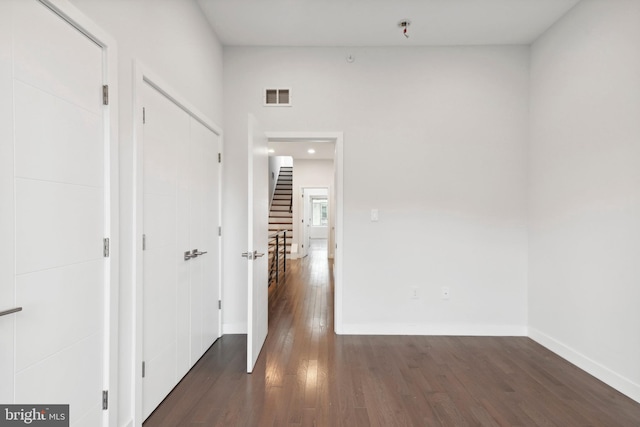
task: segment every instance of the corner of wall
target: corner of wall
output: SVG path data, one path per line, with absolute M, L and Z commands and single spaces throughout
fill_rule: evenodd
M 584 354 L 553 338 L 533 328 L 529 328 L 528 336 L 534 341 L 590 374 L 634 400 L 640 403 L 640 385 L 631 381 L 613 370 L 595 361 Z

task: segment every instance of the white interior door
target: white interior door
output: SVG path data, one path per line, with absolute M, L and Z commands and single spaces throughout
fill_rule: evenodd
M 248 262 L 248 330 L 247 353 L 247 373 L 252 372 L 266 338 L 268 330 L 268 268 L 267 264 L 268 240 L 268 160 L 267 137 L 260 129 L 254 116 L 250 114 L 248 122 L 248 251 L 245 255 Z
M 143 218 L 144 240 L 143 263 L 143 311 L 142 344 L 144 368 L 142 410 L 143 420 L 149 415 L 219 336 L 219 239 L 217 230 L 219 223 L 219 166 L 217 157 L 219 137 L 164 94 L 145 82 L 142 89 L 145 122 L 143 128 Z
M 2 225 L 3 237 L 14 245 L 14 252 L 2 261 L 1 310 L 20 305 L 24 310 L 8 317 L 0 317 L 0 324 L 10 324 L 15 334 L 11 341 L 2 340 L 0 401 L 30 404 L 70 404 L 70 426 L 103 425 L 102 392 L 105 385 L 106 344 L 105 331 L 108 323 L 109 259 L 103 255 L 103 239 L 108 237 L 110 219 L 108 185 L 110 177 L 108 167 L 109 143 L 105 135 L 105 107 L 102 102 L 103 68 L 103 49 L 65 20 L 37 1 L 2 2 L 1 9 L 3 32 L 11 31 L 11 43 L 0 41 L 0 63 L 9 58 L 14 70 L 11 76 L 0 71 L 3 98 L 12 101 L 13 135 L 7 139 L 2 138 L 2 154 L 13 152 L 12 160 L 3 159 L 2 204 L 13 205 L 14 213 L 9 222 Z M 9 365 L 3 360 L 10 351 L 15 356 Z
M 190 190 L 191 206 L 191 227 L 189 231 L 191 251 L 201 254 L 191 260 L 191 366 L 196 362 L 219 336 L 219 311 L 218 307 L 219 293 L 219 261 L 220 257 L 218 240 L 219 210 L 219 185 L 218 136 L 200 122 L 191 117 L 190 122 L 190 162 L 191 186 Z
M 0 117 L 0 235 L 5 237 L 0 239 L 0 312 L 15 309 L 15 243 L 14 234 L 15 220 L 14 197 L 14 160 L 13 123 L 13 67 L 11 58 L 13 41 L 12 28 L 12 3 L 0 1 L 0 59 L 0 84 Z M 14 338 L 16 314 L 7 314 L 0 317 L 0 375 L 0 402 L 13 403 L 14 375 Z
M 143 100 L 145 111 L 143 162 L 143 221 L 144 235 L 143 270 L 143 357 L 145 368 L 143 383 L 143 419 L 149 415 L 175 385 L 180 371 L 187 369 L 189 362 L 189 328 L 188 309 L 190 301 L 188 277 L 188 266 L 182 258 L 184 251 L 188 250 L 188 206 L 184 189 L 179 192 L 179 185 L 186 186 L 179 172 L 185 170 L 187 150 L 180 150 L 180 145 L 185 144 L 189 131 L 189 116 L 150 85 L 144 84 L 143 89 Z M 185 319 L 178 323 L 179 318 Z

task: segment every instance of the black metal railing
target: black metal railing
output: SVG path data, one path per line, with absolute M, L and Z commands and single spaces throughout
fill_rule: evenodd
M 284 279 L 286 272 L 287 237 L 286 229 L 270 235 L 269 236 L 269 279 L 268 281 L 270 287 L 273 282 L 277 285 Z

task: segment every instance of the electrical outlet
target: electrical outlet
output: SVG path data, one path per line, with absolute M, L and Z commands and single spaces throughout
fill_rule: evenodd
M 418 292 L 418 288 L 414 286 L 414 287 L 411 288 L 411 299 L 419 299 Z
M 442 287 L 441 290 L 441 296 L 443 300 L 448 300 L 450 297 L 450 291 L 449 287 Z

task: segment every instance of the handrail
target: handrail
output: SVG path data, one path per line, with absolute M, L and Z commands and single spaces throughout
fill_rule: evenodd
M 23 308 L 21 307 L 17 307 L 12 309 L 11 309 L 0 312 L 0 317 L 6 315 L 19 312 L 23 310 Z
M 269 287 L 274 281 L 277 286 L 286 273 L 286 261 L 287 243 L 286 230 L 283 230 L 268 236 L 269 242 L 269 275 L 268 279 Z

